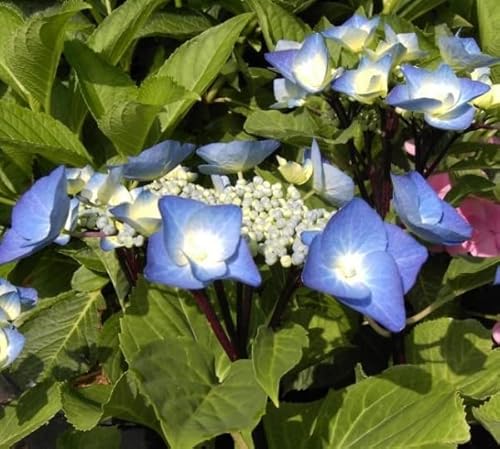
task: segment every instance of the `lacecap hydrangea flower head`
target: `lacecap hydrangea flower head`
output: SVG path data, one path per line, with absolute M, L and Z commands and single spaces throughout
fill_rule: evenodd
M 384 223 L 378 214 L 361 199 L 355 198 L 336 213 L 331 218 L 322 232 L 303 232 L 303 240 L 310 245 L 302 276 L 303 283 L 309 288 L 332 295 L 337 299 L 351 308 L 368 316 L 393 332 L 399 332 L 404 328 L 406 319 L 403 294 L 411 288 L 422 265 L 427 257 L 427 250 L 397 226 Z
M 165 196 L 160 200 L 159 205 L 162 218 L 162 227 L 149 240 L 147 255 L 147 264 L 144 272 L 147 279 L 153 282 L 188 289 L 202 289 L 216 279 L 229 279 L 236 280 L 252 286 L 258 286 L 261 282 L 261 277 L 245 240 L 241 235 L 242 213 L 240 207 L 232 205 L 207 205 L 199 201 L 172 196 Z

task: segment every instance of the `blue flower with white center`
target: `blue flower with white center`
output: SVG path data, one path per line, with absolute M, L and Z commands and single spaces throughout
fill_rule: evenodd
M 130 190 L 131 202 L 123 203 L 110 209 L 109 212 L 119 220 L 127 224 L 144 236 L 150 236 L 159 229 L 161 221 L 161 216 L 158 207 L 159 196 L 149 190 L 141 188 Z
M 267 62 L 277 70 L 290 82 L 297 85 L 304 90 L 310 93 L 317 93 L 322 91 L 334 77 L 330 65 L 330 57 L 322 35 L 318 33 L 314 33 L 305 39 L 298 49 L 289 43 L 277 47 L 277 51 L 267 53 L 264 55 Z
M 6 324 L 0 324 L 0 370 L 9 366 L 19 355 L 24 347 L 25 339 L 24 337 L 14 326 Z
M 161 229 L 149 239 L 147 254 L 147 264 L 144 271 L 146 279 L 158 283 L 186 289 L 200 289 L 205 287 L 211 282 L 218 279 L 233 279 L 252 286 L 260 285 L 261 277 L 249 250 L 247 243 L 241 236 L 242 213 L 239 207 L 232 205 L 222 205 L 210 206 L 198 201 L 174 196 L 164 196 L 159 203 L 163 221 Z
M 23 194 L 14 207 L 12 213 L 11 228 L 6 231 L 0 244 L 0 264 L 17 260 L 32 254 L 53 242 L 64 244 L 68 237 L 59 239 L 61 233 L 66 225 L 71 208 L 70 199 L 67 194 L 67 183 L 64 166 L 59 166 L 48 175 L 37 180 L 29 190 Z
M 375 51 L 367 49 L 368 54 L 372 55 L 372 59 L 378 59 L 390 53 L 393 57 L 393 64 L 398 64 L 402 62 L 409 61 L 425 57 L 427 53 L 419 48 L 419 42 L 416 33 L 395 33 L 393 29 L 386 23 L 384 27 L 385 33 L 385 40 L 379 42 Z
M 344 73 L 332 83 L 332 89 L 345 94 L 365 104 L 373 104 L 378 98 L 387 96 L 389 74 L 392 66 L 392 55 L 388 54 L 377 60 L 373 60 L 367 56 L 363 56 L 357 69 L 353 70 L 348 70 Z
M 150 148 L 143 151 L 137 156 L 128 157 L 127 163 L 122 165 L 123 169 L 123 177 L 127 179 L 132 179 L 142 181 L 147 181 L 160 178 L 165 175 L 181 163 L 185 159 L 191 155 L 195 148 L 195 144 L 183 143 L 171 140 L 167 140 L 157 144 Z
M 299 107 L 305 104 L 306 98 L 309 93 L 296 84 L 284 78 L 278 78 L 273 81 L 273 91 L 276 101 L 277 102 L 270 106 L 275 109 L 292 108 Z
M 482 53 L 474 38 L 462 38 L 458 36 L 449 36 L 444 35 L 437 37 L 437 43 L 442 57 L 445 62 L 457 70 L 465 70 L 470 71 L 476 68 L 489 66 L 500 63 L 500 58 L 491 56 L 487 54 Z
M 344 45 L 354 52 L 358 53 L 364 50 L 369 45 L 373 38 L 380 19 L 378 16 L 370 19 L 358 14 L 354 14 L 352 17 L 339 26 L 334 26 L 324 31 L 323 34 L 326 38 L 332 39 Z
M 475 109 L 468 103 L 473 99 L 482 95 L 491 88 L 486 84 L 466 78 L 458 78 L 449 65 L 442 64 L 434 71 L 429 71 L 408 65 L 401 66 L 406 80 L 406 84 L 393 87 L 386 100 L 389 105 L 412 111 L 424 113 L 424 120 L 433 127 L 448 130 L 464 130 L 470 126 L 474 117 Z
M 196 151 L 197 155 L 209 164 L 203 164 L 198 167 L 200 172 L 206 174 L 234 174 L 246 171 L 258 165 L 278 148 L 280 144 L 277 140 L 264 140 L 260 141 L 234 141 L 226 143 L 214 143 L 203 146 Z
M 13 321 L 18 318 L 21 313 L 22 312 L 31 308 L 35 305 L 38 299 L 38 295 L 35 289 L 30 288 L 16 287 L 6 280 L 0 278 L 0 322 Z
M 313 176 L 313 190 L 319 195 L 329 202 L 336 205 L 345 203 L 351 200 L 354 195 L 354 184 L 351 178 L 334 165 L 322 158 L 319 147 L 315 139 L 313 139 L 311 149 L 305 152 L 305 165 L 310 160 L 312 164 Z
M 405 325 L 404 293 L 411 288 L 422 265 L 427 257 L 427 251 L 407 234 L 396 226 L 387 226 L 375 211 L 368 206 L 362 199 L 355 198 L 333 215 L 322 232 L 312 233 L 303 233 L 304 242 L 311 244 L 302 275 L 303 283 L 310 288 L 331 295 L 351 308 L 368 316 L 393 332 L 400 332 Z
M 457 212 L 452 206 L 440 199 L 438 195 L 419 173 L 413 171 L 403 176 L 391 175 L 393 187 L 393 205 L 400 219 L 412 232 L 424 240 L 432 243 L 446 245 L 457 245 L 471 238 L 473 229 Z
M 130 193 L 122 183 L 123 175 L 123 167 L 121 166 L 110 167 L 107 174 L 99 173 L 94 173 L 80 193 L 80 197 L 85 201 L 92 204 L 100 206 L 114 206 L 131 200 Z

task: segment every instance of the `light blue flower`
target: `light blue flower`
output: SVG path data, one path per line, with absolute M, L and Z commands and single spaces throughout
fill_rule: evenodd
M 420 174 L 414 171 L 402 176 L 391 175 L 394 193 L 393 198 L 393 205 L 400 219 L 411 231 L 424 240 L 435 244 L 452 245 L 457 245 L 471 238 L 473 229 L 457 212 L 454 208 L 440 198 Z
M 201 289 L 216 279 L 232 279 L 254 286 L 261 285 L 261 276 L 253 260 L 246 241 L 241 237 L 242 212 L 239 207 L 232 205 L 207 205 L 198 201 L 172 196 L 164 196 L 159 203 L 163 221 L 161 229 L 149 239 L 147 254 L 147 264 L 144 271 L 146 279 L 158 283 L 186 289 Z
M 378 98 L 387 96 L 389 74 L 392 66 L 392 54 L 387 54 L 380 59 L 374 60 L 367 56 L 362 58 L 357 69 L 353 70 L 348 70 L 344 73 L 332 83 L 332 89 L 336 91 L 341 92 L 365 104 L 373 104 Z
M 142 235 L 149 236 L 156 232 L 160 228 L 161 216 L 158 207 L 159 196 L 149 190 L 141 188 L 130 190 L 131 202 L 123 203 L 110 209 L 109 212 L 119 220 L 129 225 Z
M 260 141 L 235 141 L 224 143 L 215 143 L 206 145 L 200 148 L 195 152 L 203 159 L 209 164 L 203 164 L 198 167 L 200 172 L 206 174 L 233 174 L 246 171 L 258 165 L 278 148 L 280 144 L 277 140 L 264 140 Z
M 24 347 L 25 339 L 23 335 L 13 326 L 8 324 L 2 324 L 0 327 L 0 370 L 9 366 L 19 355 Z
M 110 167 L 107 174 L 97 172 L 93 174 L 80 193 L 80 198 L 85 201 L 94 205 L 103 206 L 114 206 L 122 203 L 131 201 L 130 193 L 122 183 L 123 177 L 123 166 L 113 166 L 115 167 Z
M 157 179 L 165 175 L 177 166 L 194 151 L 195 145 L 171 140 L 167 140 L 157 144 L 150 148 L 143 151 L 137 156 L 129 157 L 127 163 L 123 165 L 123 178 L 146 181 Z
M 368 206 L 362 199 L 355 198 L 333 215 L 322 232 L 306 234 L 305 243 L 311 243 L 301 279 L 307 287 L 329 294 L 353 309 L 366 315 L 393 332 L 400 332 L 405 325 L 404 293 L 409 290 L 414 283 L 418 273 L 427 256 L 427 251 L 413 239 L 396 226 L 387 226 L 375 211 Z
M 393 65 L 400 64 L 401 62 L 410 61 L 425 57 L 427 53 L 419 48 L 419 42 L 416 33 L 395 33 L 393 29 L 387 24 L 384 25 L 385 35 L 385 40 L 378 43 L 375 51 L 367 49 L 366 52 L 373 57 L 371 59 L 378 59 L 390 53 L 393 57 Z
M 88 165 L 82 168 L 66 168 L 66 175 L 68 186 L 68 194 L 74 195 L 80 192 L 85 186 L 91 178 L 95 172 L 91 166 Z
M 442 57 L 445 62 L 457 70 L 465 70 L 470 71 L 476 68 L 489 66 L 500 63 L 500 58 L 491 56 L 487 54 L 482 53 L 474 38 L 462 38 L 458 36 L 452 36 L 442 35 L 437 38 L 437 43 Z
M 313 190 L 319 195 L 329 202 L 336 205 L 343 204 L 351 200 L 354 195 L 354 184 L 351 178 L 334 165 L 322 158 L 319 147 L 314 138 L 310 150 L 306 151 L 304 158 L 307 165 L 309 161 L 312 163 L 313 177 Z
M 64 243 L 66 238 L 58 239 L 66 224 L 70 213 L 70 199 L 67 194 L 67 183 L 64 166 L 59 166 L 48 175 L 37 180 L 29 190 L 23 194 L 14 207 L 12 213 L 11 227 L 4 235 L 0 245 L 0 264 L 20 259 L 32 254 L 53 242 Z
M 298 49 L 289 43 L 277 47 L 277 51 L 267 53 L 264 55 L 267 62 L 280 72 L 287 80 L 310 93 L 316 93 L 322 91 L 332 79 L 334 72 L 331 71 L 329 53 L 323 38 L 320 33 L 314 33 L 305 39 Z
M 13 321 L 18 318 L 21 313 L 22 312 L 34 306 L 38 299 L 38 295 L 35 289 L 30 288 L 16 287 L 6 280 L 1 278 L 0 279 L 0 322 Z
M 370 19 L 358 14 L 354 14 L 351 18 L 346 21 L 341 25 L 332 27 L 324 31 L 323 34 L 326 38 L 332 39 L 344 45 L 354 52 L 358 53 L 364 50 L 369 45 L 373 38 L 380 19 L 378 16 Z
M 449 130 L 464 130 L 470 126 L 474 117 L 475 109 L 468 103 L 473 99 L 482 95 L 491 88 L 486 84 L 466 78 L 458 78 L 449 65 L 443 64 L 434 71 L 429 71 L 408 65 L 401 66 L 406 80 L 406 84 L 397 86 L 390 92 L 386 100 L 389 105 L 412 111 L 424 113 L 424 120 L 430 125 L 437 128 Z
M 309 93 L 296 84 L 284 78 L 278 78 L 273 81 L 273 91 L 276 101 L 277 102 L 270 106 L 275 109 L 292 108 L 299 107 L 305 104 L 306 98 Z

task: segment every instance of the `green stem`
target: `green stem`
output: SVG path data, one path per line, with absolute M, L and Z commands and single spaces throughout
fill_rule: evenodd
M 238 301 L 237 308 L 237 325 L 238 347 L 241 357 L 247 357 L 247 347 L 249 330 L 251 315 L 251 304 L 253 292 L 253 288 L 239 283 Z
M 406 319 L 406 324 L 409 325 L 417 323 L 438 309 L 450 301 L 450 298 L 444 298 L 431 304 L 416 314 Z
M 237 340 L 236 330 L 234 324 L 231 314 L 229 304 L 225 290 L 223 282 L 220 280 L 214 280 L 214 287 L 217 297 L 223 320 L 227 332 L 229 336 L 234 345 Z
M 300 284 L 300 271 L 295 268 L 293 268 L 289 271 L 286 283 L 275 306 L 271 317 L 269 323 L 269 327 L 276 329 L 280 325 L 283 314 L 294 292 Z
M 305 201 L 311 197 L 315 194 L 315 191 L 313 190 L 311 190 L 305 194 L 302 198 L 302 201 Z

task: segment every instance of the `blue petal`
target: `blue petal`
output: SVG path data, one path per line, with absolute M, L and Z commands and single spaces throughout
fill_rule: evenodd
M 338 78 L 332 83 L 332 89 L 339 92 L 352 96 L 355 94 L 354 83 L 356 72 L 355 70 L 347 70 Z
M 195 145 L 187 143 L 185 144 L 171 140 L 167 140 L 157 144 L 150 148 L 143 151 L 137 156 L 128 158 L 128 162 L 123 165 L 123 176 L 128 179 L 134 179 L 144 181 L 152 180 L 162 177 L 178 165 L 194 151 Z
M 45 240 L 33 243 L 25 239 L 18 234 L 12 228 L 6 231 L 0 244 L 0 264 L 4 264 L 10 262 L 29 256 L 45 246 L 49 245 L 51 241 Z
M 17 289 L 19 293 L 20 300 L 23 307 L 28 308 L 35 306 L 38 300 L 38 294 L 36 290 L 37 289 L 25 287 L 17 287 Z
M 407 233 L 397 226 L 385 222 L 388 239 L 388 246 L 387 250 L 395 261 L 402 279 L 404 292 L 406 294 L 414 284 L 422 266 L 427 259 L 428 255 L 427 249 L 421 245 Z
M 328 74 L 329 58 L 328 50 L 321 34 L 314 33 L 305 39 L 293 62 L 292 74 L 297 84 L 307 91 L 313 93 L 320 92 L 323 88 Z
M 69 210 L 69 198 L 67 194 L 67 183 L 64 166 L 60 166 L 54 170 L 47 176 L 41 178 L 25 193 L 21 197 L 13 209 L 12 214 L 12 228 L 22 237 L 35 243 L 47 239 L 55 239 L 64 226 Z
M 398 268 L 392 256 L 386 252 L 374 252 L 365 256 L 362 264 L 366 269 L 364 282 L 370 290 L 371 295 L 369 301 L 362 304 L 358 304 L 344 297 L 338 299 L 350 307 L 364 314 L 373 319 L 392 332 L 400 332 L 405 326 L 406 317 L 404 304 L 403 287 Z
M 293 64 L 296 56 L 299 50 L 281 50 L 283 51 L 278 51 L 266 53 L 264 55 L 265 60 L 273 67 L 280 72 L 280 74 L 290 81 L 294 83 L 296 82 L 292 72 L 293 68 Z
M 303 231 L 300 235 L 301 240 L 305 245 L 310 246 L 312 242 L 313 239 L 317 236 L 321 234 L 321 231 L 318 231 L 315 230 L 311 231 Z
M 393 88 L 389 93 L 386 99 L 387 104 L 407 110 L 418 112 L 426 112 L 440 106 L 442 101 L 430 98 L 409 98 L 409 88 L 405 85 L 400 85 Z
M 489 91 L 492 88 L 488 85 L 479 81 L 474 81 L 467 78 L 459 78 L 460 85 L 460 89 L 461 93 L 459 102 L 462 103 L 468 102 L 475 98 L 479 97 Z
M 418 210 L 420 217 L 420 221 L 424 224 L 436 224 L 443 218 L 443 202 L 432 188 L 418 172 L 412 171 L 405 176 L 409 177 L 414 184 L 417 190 L 418 200 L 419 203 Z
M 499 285 L 500 283 L 500 266 L 499 266 L 496 271 L 495 277 L 493 283 L 493 285 Z
M 18 292 L 15 289 L 14 291 L 0 295 L 0 309 L 7 320 L 12 321 L 18 318 L 20 314 L 22 309 L 20 300 Z
M 194 277 L 189 263 L 182 266 L 177 265 L 170 257 L 164 243 L 163 230 L 161 230 L 149 238 L 147 252 L 147 263 L 144 270 L 145 277 L 148 281 L 170 286 L 186 289 L 201 289 L 207 285 Z
M 25 340 L 24 336 L 13 326 L 9 326 L 0 328 L 0 333 L 3 333 L 4 338 L 0 339 L 1 342 L 6 342 L 6 347 L 0 347 L 0 368 L 4 368 L 10 365 L 19 355 L 24 348 Z
M 352 199 L 354 195 L 354 182 L 349 176 L 332 164 L 324 163 L 323 165 L 324 187 L 322 194 L 323 197 L 330 202 L 336 205 L 343 205 Z
M 323 169 L 323 163 L 319 147 L 316 140 L 317 139 L 313 139 L 310 151 L 306 151 L 304 155 L 304 159 L 307 160 L 310 158 L 312 164 L 313 170 L 313 187 L 315 191 L 320 192 L 324 191 L 324 185 L 325 185 Z
M 195 260 L 188 257 L 192 272 L 195 278 L 204 283 L 208 283 L 217 279 L 221 279 L 227 274 L 228 270 L 225 261 L 218 261 L 210 263 L 199 263 Z
M 228 271 L 224 278 L 235 280 L 257 288 L 261 284 L 262 280 L 261 276 L 251 254 L 246 241 L 242 238 L 241 238 L 238 246 L 233 256 L 227 260 L 227 265 Z
M 457 245 L 471 238 L 473 230 L 469 223 L 450 205 L 443 201 L 443 218 L 439 224 L 439 228 L 436 233 L 440 238 L 438 243 L 441 243 L 445 245 Z
M 411 223 L 420 224 L 419 202 L 417 186 L 408 175 L 400 176 L 391 174 L 391 178 L 393 186 L 393 204 L 397 214 L 405 224 Z
M 334 261 L 336 259 L 326 259 L 324 256 L 324 246 L 330 243 L 324 241 L 323 234 L 312 240 L 302 274 L 302 282 L 309 288 L 338 297 L 339 296 L 347 297 L 359 304 L 366 304 L 370 296 L 370 291 L 362 282 L 346 282 L 344 279 L 337 276 Z
M 428 124 L 436 128 L 446 130 L 459 131 L 467 129 L 472 123 L 475 113 L 475 108 L 467 104 L 464 104 L 448 115 L 437 116 L 430 114 L 425 114 L 424 119 Z M 456 114 L 460 112 L 460 116 Z

